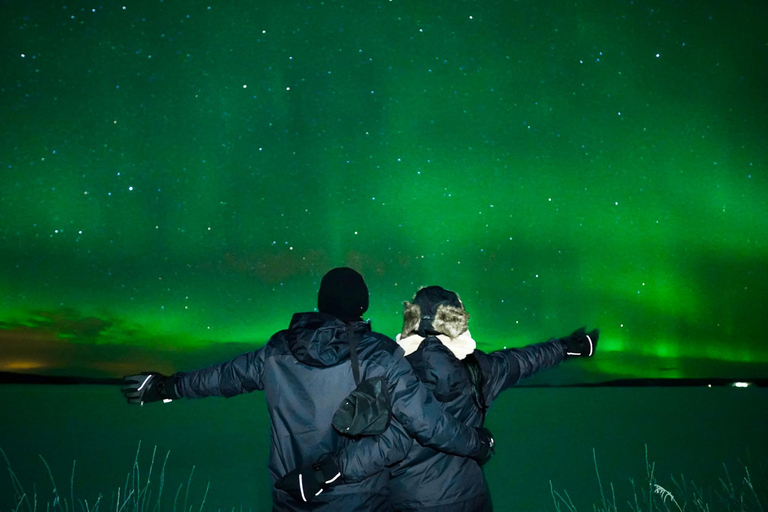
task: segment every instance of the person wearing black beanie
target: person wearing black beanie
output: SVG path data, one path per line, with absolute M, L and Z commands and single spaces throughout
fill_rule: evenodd
M 264 390 L 271 423 L 271 439 L 268 467 L 272 483 L 272 510 L 284 511 L 317 510 L 333 512 L 340 510 L 372 511 L 391 510 L 388 467 L 404 458 L 415 440 L 436 450 L 485 461 L 492 452 L 493 440 L 488 430 L 469 427 L 443 410 L 424 384 L 419 381 L 394 340 L 371 330 L 371 324 L 361 319 L 369 305 L 368 288 L 361 274 L 347 266 L 331 270 L 323 276 L 317 296 L 317 312 L 294 313 L 288 328 L 273 335 L 265 346 L 228 361 L 190 372 L 179 372 L 168 377 L 153 371 L 126 377 L 122 390 L 129 403 L 168 402 L 181 398 L 228 397 L 257 390 Z M 361 388 L 375 384 L 377 410 L 383 412 L 381 427 L 362 438 L 352 436 L 357 419 L 365 416 L 366 406 L 350 408 L 349 398 Z M 347 429 L 337 418 L 352 418 Z M 249 477 L 243 475 L 245 486 Z
M 343 320 L 351 320 L 360 319 L 367 310 L 369 305 L 369 293 L 368 288 L 361 274 L 348 267 L 338 267 L 327 272 L 322 279 L 318 295 L 318 311 L 335 316 Z

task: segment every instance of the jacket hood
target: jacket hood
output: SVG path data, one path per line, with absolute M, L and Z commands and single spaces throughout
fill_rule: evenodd
M 309 313 L 297 313 L 293 315 L 288 331 L 288 345 L 291 352 L 297 360 L 309 366 L 322 367 L 333 366 L 349 357 L 349 332 L 354 331 L 361 335 L 371 330 L 370 324 L 360 319 L 347 323 L 334 316 L 323 313 L 307 312 Z
M 468 329 L 469 314 L 465 311 L 463 303 L 457 293 L 438 286 L 429 286 L 420 289 L 414 296 L 413 302 L 404 301 L 404 321 L 401 336 L 405 338 L 416 333 L 423 337 L 430 335 L 444 335 L 452 339 L 457 338 Z

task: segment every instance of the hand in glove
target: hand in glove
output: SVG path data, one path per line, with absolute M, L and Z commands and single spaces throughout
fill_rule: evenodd
M 566 353 L 566 357 L 574 356 L 593 357 L 597 345 L 599 334 L 599 330 L 595 329 L 586 334 L 586 328 L 582 327 L 571 334 L 570 336 L 560 339 Z
M 177 394 L 174 383 L 175 381 L 174 377 L 168 377 L 156 372 L 143 372 L 142 374 L 136 375 L 131 375 L 123 377 L 124 383 L 121 389 L 129 404 L 136 403 L 142 405 L 147 402 L 163 401 L 168 403 L 172 400 L 182 398 Z
M 482 427 L 477 429 L 477 432 L 480 438 L 482 446 L 481 450 L 474 458 L 478 463 L 481 466 L 488 462 L 495 453 L 495 442 L 490 431 L 487 429 Z
M 275 484 L 276 488 L 281 489 L 287 492 L 296 500 L 306 502 L 310 501 L 327 489 L 341 482 L 341 473 L 336 462 L 329 456 L 327 455 L 322 457 L 312 465 L 299 468 L 294 470 L 278 480 Z

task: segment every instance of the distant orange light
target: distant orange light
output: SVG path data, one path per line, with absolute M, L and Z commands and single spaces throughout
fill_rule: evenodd
M 5 371 L 9 371 L 30 370 L 44 368 L 48 366 L 39 361 L 27 360 L 15 360 L 13 361 L 7 361 L 0 363 L 0 370 Z

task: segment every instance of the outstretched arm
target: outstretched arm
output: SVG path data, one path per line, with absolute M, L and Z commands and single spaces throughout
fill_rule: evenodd
M 196 371 L 176 373 L 169 377 L 156 372 L 148 372 L 124 377 L 124 384 L 121 390 L 129 403 L 142 404 L 161 400 L 165 402 L 181 398 L 200 398 L 210 396 L 219 396 L 228 397 L 247 392 L 263 389 L 264 348 L 260 350 L 244 354 L 230 361 L 213 365 Z
M 523 380 L 540 372 L 558 365 L 566 358 L 580 356 L 593 357 L 600 332 L 596 329 L 587 334 L 585 328 L 580 328 L 569 336 L 523 347 L 501 350 L 486 354 L 479 351 L 474 351 L 483 372 L 483 391 L 487 406 L 497 397 L 499 393 Z
M 264 347 L 260 350 L 243 354 L 229 361 L 212 365 L 208 367 L 189 372 L 180 372 L 173 375 L 175 382 L 175 388 L 179 396 L 186 398 L 201 398 L 210 396 L 229 397 L 258 390 L 263 390 L 264 356 Z
M 487 354 L 477 351 L 475 353 L 483 373 L 483 394 L 487 407 L 503 391 L 516 384 L 522 380 L 544 370 L 560 364 L 565 358 L 565 353 L 562 343 L 556 339 L 545 342 L 531 345 L 521 348 L 516 348 L 496 351 Z

